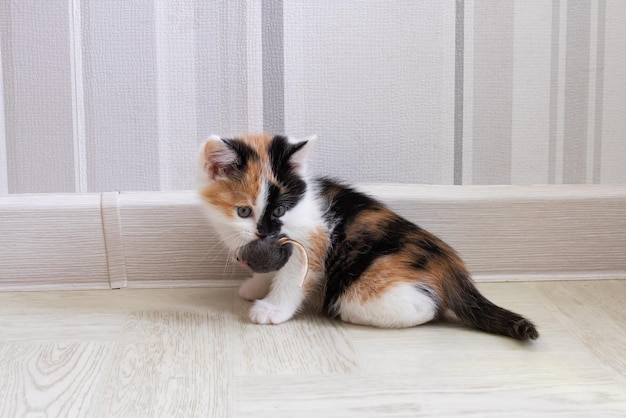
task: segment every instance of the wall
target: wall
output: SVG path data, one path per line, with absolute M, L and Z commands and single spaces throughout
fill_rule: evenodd
M 172 0 L 168 1 L 0 0 L 0 193 L 59 192 L 90 192 L 120 190 L 173 190 L 194 188 L 194 155 L 201 140 L 212 133 L 231 135 L 248 131 L 285 132 L 301 136 L 317 133 L 320 139 L 313 163 L 315 171 L 361 182 L 394 182 L 440 184 L 505 184 L 626 183 L 626 70 L 626 2 L 619 0 L 528 0 L 386 1 Z

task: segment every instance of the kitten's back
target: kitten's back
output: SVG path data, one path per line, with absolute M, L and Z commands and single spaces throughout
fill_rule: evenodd
M 416 291 L 415 299 L 429 298 L 418 302 L 430 310 L 429 301 L 433 304 L 432 318 L 440 317 L 448 309 L 462 322 L 480 330 L 524 340 L 538 338 L 538 332 L 531 322 L 519 315 L 493 304 L 476 289 L 464 264 L 456 252 L 443 241 L 397 214 L 378 201 L 352 188 L 328 178 L 317 179 L 321 196 L 325 200 L 327 209 L 325 216 L 329 224 L 333 226 L 328 254 L 326 260 L 326 290 L 324 306 L 328 315 L 345 318 L 348 304 L 351 312 L 359 311 L 360 317 L 368 301 L 382 300 L 386 292 L 398 292 L 394 289 L 404 288 L 404 293 Z M 371 325 L 389 326 L 393 318 L 373 318 L 367 322 Z M 412 284 L 410 290 L 406 290 L 406 283 Z M 398 326 L 406 322 L 398 318 Z M 417 315 L 415 321 L 424 316 Z M 393 309 L 392 302 L 387 309 Z

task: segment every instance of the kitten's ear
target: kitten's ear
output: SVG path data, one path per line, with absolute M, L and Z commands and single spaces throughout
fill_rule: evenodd
M 206 179 L 214 181 L 231 176 L 235 169 L 239 157 L 233 148 L 228 145 L 228 143 L 217 135 L 211 135 L 200 148 L 199 156 L 200 170 L 200 175 Z
M 293 144 L 295 151 L 291 155 L 289 160 L 295 172 L 299 174 L 303 174 L 306 170 L 306 163 L 307 157 L 314 144 L 317 140 L 317 135 L 312 135 L 302 140 L 293 141 L 290 137 L 289 142 Z

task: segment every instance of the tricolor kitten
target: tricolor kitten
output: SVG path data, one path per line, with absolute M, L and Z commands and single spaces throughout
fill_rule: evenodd
M 243 246 L 256 239 L 275 239 L 280 236 L 286 236 L 299 242 L 306 248 L 309 258 L 309 270 L 303 286 L 299 287 L 304 259 L 294 250 L 284 265 L 274 273 L 255 273 L 240 286 L 240 297 L 255 301 L 249 312 L 250 320 L 259 324 L 278 324 L 288 320 L 306 305 L 317 306 L 330 316 L 352 323 L 394 328 L 416 326 L 451 313 L 462 322 L 480 330 L 524 340 L 538 338 L 538 332 L 530 321 L 519 315 L 495 305 L 479 293 L 462 261 L 455 251 L 441 240 L 395 213 L 380 202 L 332 179 L 310 177 L 306 168 L 306 156 L 314 137 L 299 142 L 283 136 L 250 135 L 229 140 L 212 135 L 200 149 L 201 195 L 206 204 L 210 220 L 230 250 L 236 252 Z

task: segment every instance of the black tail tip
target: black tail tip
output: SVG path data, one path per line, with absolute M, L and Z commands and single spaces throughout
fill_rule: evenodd
M 539 334 L 534 324 L 530 321 L 523 318 L 517 321 L 516 321 L 512 329 L 513 333 L 512 337 L 522 340 L 535 340 L 539 338 Z

